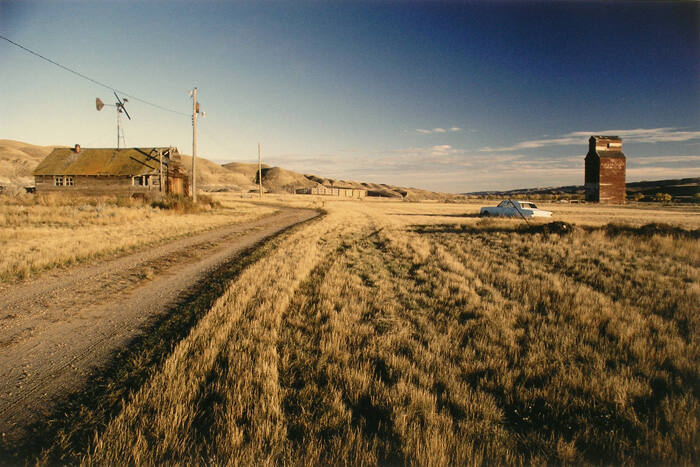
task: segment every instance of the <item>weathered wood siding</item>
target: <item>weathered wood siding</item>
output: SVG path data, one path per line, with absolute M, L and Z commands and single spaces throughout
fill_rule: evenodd
M 107 175 L 101 176 L 90 176 L 86 175 L 68 176 L 35 175 L 36 192 L 39 193 L 72 193 L 88 195 L 123 193 L 132 193 L 154 191 L 159 191 L 159 177 L 154 175 L 139 177 L 144 182 L 143 178 L 147 177 L 146 184 L 140 184 L 134 181 L 134 177 L 128 176 Z
M 37 193 L 70 193 L 90 195 L 127 193 L 162 192 L 188 195 L 188 175 L 181 162 L 180 156 L 176 147 L 130 148 L 119 149 L 109 148 L 89 148 L 81 149 L 77 144 L 75 149 L 63 148 L 55 148 L 33 171 Z
M 600 164 L 599 201 L 600 203 L 615 204 L 624 204 L 626 200 L 626 185 L 625 180 L 626 162 L 624 158 L 615 157 L 611 158 L 601 157 Z
M 597 202 L 609 204 L 624 204 L 626 200 L 626 158 L 622 150 L 622 142 L 620 138 L 614 137 L 592 136 L 589 140 L 589 150 L 585 159 L 585 186 L 586 200 L 590 202 Z
M 167 192 L 173 194 L 184 195 L 188 195 L 189 190 L 186 183 L 184 179 L 180 177 L 168 177 L 166 181 Z

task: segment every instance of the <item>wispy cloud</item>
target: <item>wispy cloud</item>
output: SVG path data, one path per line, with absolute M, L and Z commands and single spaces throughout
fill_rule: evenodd
M 415 131 L 420 134 L 439 134 L 451 132 L 461 132 L 462 130 L 461 128 L 454 126 L 451 127 L 447 129 L 441 127 L 437 127 L 432 129 L 416 129 Z
M 628 166 L 641 165 L 651 165 L 660 164 L 666 166 L 674 164 L 681 164 L 685 166 L 697 168 L 700 167 L 700 156 L 696 155 L 668 155 L 664 156 L 651 156 L 630 158 L 628 161 Z
M 398 185 L 450 192 L 463 192 L 551 186 L 582 185 L 584 178 L 584 156 L 567 150 L 564 154 L 553 156 L 512 151 L 488 152 L 466 149 L 447 144 L 416 146 L 364 153 L 342 154 L 325 153 L 307 154 L 270 154 L 266 159 L 267 163 L 303 173 L 314 174 L 331 178 Z M 695 154 L 683 155 L 678 153 L 671 155 L 636 156 L 627 160 L 627 181 L 633 181 L 700 176 L 700 155 Z
M 561 137 L 557 138 L 524 141 L 511 146 L 495 147 L 490 147 L 488 146 L 480 149 L 481 152 L 493 152 L 516 151 L 527 149 L 534 149 L 546 146 L 564 145 L 585 144 L 586 139 L 579 137 Z
M 599 131 L 578 131 L 569 133 L 555 137 L 524 141 L 511 146 L 497 147 L 484 147 L 479 150 L 483 152 L 491 152 L 514 151 L 533 149 L 549 146 L 554 146 L 577 145 L 586 144 L 588 138 L 592 135 L 615 135 L 623 138 L 624 142 L 647 143 L 679 142 L 700 139 L 700 131 L 689 131 L 676 128 L 656 128 L 652 129 L 605 130 Z
M 450 145 L 436 145 L 431 148 L 431 154 L 434 155 L 447 155 L 452 148 L 452 146 Z

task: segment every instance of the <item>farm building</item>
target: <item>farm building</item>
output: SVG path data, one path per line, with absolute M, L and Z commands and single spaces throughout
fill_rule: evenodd
M 626 168 L 626 158 L 622 150 L 622 143 L 621 138 L 614 136 L 591 136 L 589 140 L 589 150 L 585 159 L 585 183 L 586 201 L 613 204 L 624 204 L 626 196 L 625 174 Z
M 41 162 L 33 172 L 37 193 L 52 192 L 66 192 L 92 195 L 99 194 L 127 193 L 131 194 L 140 192 L 157 191 L 176 194 L 188 194 L 188 177 L 176 148 L 171 147 L 149 148 L 89 148 L 81 149 L 79 144 L 72 148 L 56 148 Z
M 329 196 L 335 196 L 345 198 L 364 198 L 367 194 L 367 190 L 361 189 L 344 188 L 336 187 L 319 186 L 317 187 L 296 189 L 296 194 L 305 194 Z

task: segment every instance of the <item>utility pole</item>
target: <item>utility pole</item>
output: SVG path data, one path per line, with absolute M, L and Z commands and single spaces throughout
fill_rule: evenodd
M 161 193 L 165 192 L 164 191 L 164 189 L 163 182 L 164 184 L 163 175 L 163 164 L 162 160 L 163 156 L 163 152 L 162 149 L 158 149 L 159 159 L 159 167 L 160 165 L 159 172 L 159 188 Z
M 259 195 L 262 199 L 263 193 L 262 183 L 261 166 L 261 145 L 259 141 L 258 146 L 258 159 L 259 165 L 258 169 L 259 189 Z
M 200 106 L 197 100 L 197 87 L 195 87 L 190 93 L 193 99 L 193 114 L 192 118 L 193 128 L 193 143 L 192 166 L 192 192 L 193 202 L 196 202 L 197 198 L 196 187 L 196 167 L 197 135 L 197 117 L 200 113 L 203 119 L 206 116 L 204 111 L 200 111 Z
M 117 150 L 121 149 L 120 148 L 121 130 L 121 113 L 118 107 L 117 109 Z
M 197 199 L 196 186 L 196 160 L 197 126 L 197 116 L 199 109 L 198 110 L 197 93 L 197 87 L 194 88 L 192 92 L 193 102 L 193 114 L 192 118 L 193 128 L 193 137 L 192 142 L 193 146 L 192 157 L 192 197 L 194 203 Z

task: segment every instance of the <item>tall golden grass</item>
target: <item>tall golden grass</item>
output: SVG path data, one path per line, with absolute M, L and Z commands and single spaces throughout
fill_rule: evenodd
M 610 219 L 597 219 L 592 209 L 582 213 L 589 227 L 554 233 L 523 227 L 516 221 L 480 221 L 473 208 L 457 205 L 323 201 L 327 216 L 280 236 L 271 252 L 245 269 L 145 383 L 126 397 L 117 416 L 105 421 L 85 450 L 71 455 L 86 464 L 219 463 L 244 464 L 384 464 L 439 465 L 491 463 L 700 463 L 699 417 L 700 333 L 697 306 L 700 301 L 700 250 L 693 221 L 676 231 L 599 228 Z M 646 222 L 657 220 L 646 213 L 628 211 L 623 215 Z M 44 461 L 56 460 L 56 444 L 44 452 Z
M 249 221 L 274 212 L 276 208 L 269 206 L 260 206 L 242 202 L 228 201 L 224 207 L 213 207 L 210 201 L 201 209 L 178 209 L 177 202 L 168 205 L 177 209 L 159 209 L 148 202 L 136 200 L 127 197 L 69 198 L 45 195 L 34 197 L 0 197 L 0 282 L 12 282 L 30 277 L 41 271 L 88 260 L 117 254 L 147 245 L 154 245 L 170 239 L 198 233 L 225 225 Z

